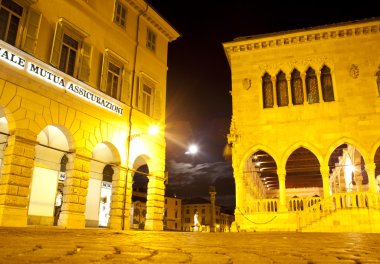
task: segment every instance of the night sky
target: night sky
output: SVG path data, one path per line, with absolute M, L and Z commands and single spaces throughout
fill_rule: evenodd
M 181 37 L 169 44 L 168 65 L 166 139 L 167 143 L 167 169 L 169 173 L 168 194 L 176 194 L 180 197 L 201 197 L 208 198 L 208 187 L 215 184 L 217 193 L 217 204 L 234 208 L 235 198 L 235 189 L 231 163 L 223 157 L 223 150 L 227 142 L 226 136 L 229 130 L 229 123 L 232 115 L 230 69 L 221 43 L 232 41 L 237 37 L 264 34 L 358 20 L 380 16 L 379 8 L 375 8 L 375 1 L 358 1 L 351 4 L 346 1 L 287 1 L 266 0 L 262 1 L 248 0 L 221 1 L 205 0 L 180 1 L 176 0 L 149 0 L 150 5 L 173 27 L 180 33 Z M 198 144 L 200 151 L 197 155 L 191 156 L 184 154 L 190 142 Z

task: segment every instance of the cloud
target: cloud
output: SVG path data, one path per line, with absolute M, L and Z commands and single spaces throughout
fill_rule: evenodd
M 209 163 L 202 163 L 194 165 L 190 163 L 183 162 L 179 162 L 175 160 L 170 160 L 167 164 L 167 169 L 169 173 L 169 181 L 167 187 L 167 191 L 173 194 L 175 193 L 180 197 L 186 198 L 197 197 L 203 197 L 209 199 L 209 194 L 208 189 L 213 184 L 216 188 L 217 196 L 216 194 L 217 203 L 227 206 L 233 206 L 235 202 L 235 188 L 231 164 L 228 162 L 223 162 L 221 161 Z

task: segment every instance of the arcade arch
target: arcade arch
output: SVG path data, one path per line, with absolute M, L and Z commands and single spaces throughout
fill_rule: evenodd
M 63 194 L 63 189 L 65 178 L 65 171 L 68 160 L 68 156 L 73 148 L 69 134 L 63 127 L 51 125 L 47 125 L 37 136 L 38 143 L 35 147 L 35 159 L 34 166 L 30 188 L 30 194 L 28 210 L 28 224 L 35 225 L 57 225 L 59 216 L 60 208 L 64 199 L 58 195 Z
M 116 179 L 119 173 L 119 167 L 115 164 L 118 164 L 120 159 L 116 149 L 111 143 L 98 143 L 95 147 L 92 153 L 92 158 L 90 162 L 90 168 L 87 197 L 86 200 L 85 219 L 87 227 L 109 227 L 110 222 L 109 221 L 112 205 L 112 191 L 114 187 L 113 181 Z

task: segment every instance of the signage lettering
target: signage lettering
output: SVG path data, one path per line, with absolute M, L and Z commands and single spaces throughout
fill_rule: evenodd
M 123 108 L 122 108 L 107 100 L 89 91 L 82 87 L 70 82 L 66 82 L 65 78 L 52 72 L 48 70 L 44 67 L 34 63 L 35 62 L 28 62 L 23 58 L 12 52 L 1 47 L 0 48 L 0 60 L 1 60 L 11 65 L 25 70 L 27 64 L 28 66 L 26 70 L 27 72 L 36 76 L 41 79 L 54 85 L 62 89 L 65 89 L 78 96 L 84 99 L 108 110 L 121 115 L 123 114 Z
M 8 51 L 1 48 L 0 49 L 0 59 L 6 62 L 19 68 L 24 69 L 26 60 Z

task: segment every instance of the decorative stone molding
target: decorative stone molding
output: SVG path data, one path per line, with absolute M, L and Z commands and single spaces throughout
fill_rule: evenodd
M 354 79 L 357 79 L 359 76 L 359 69 L 358 65 L 354 64 L 352 64 L 349 71 L 350 76 Z
M 243 88 L 246 90 L 249 90 L 251 86 L 251 79 L 247 78 L 244 78 L 242 81 Z
M 231 53 L 248 51 L 291 45 L 300 44 L 315 41 L 353 37 L 371 34 L 378 34 L 380 31 L 380 24 L 379 18 L 371 21 L 365 21 L 361 22 L 362 25 L 353 26 L 356 24 L 351 24 L 350 28 L 346 23 L 343 26 L 335 25 L 328 26 L 331 28 L 321 27 L 312 28 L 309 30 L 297 30 L 290 32 L 280 32 L 273 34 L 268 34 L 236 38 L 234 42 L 226 43 L 223 45 L 228 59 L 230 59 Z

